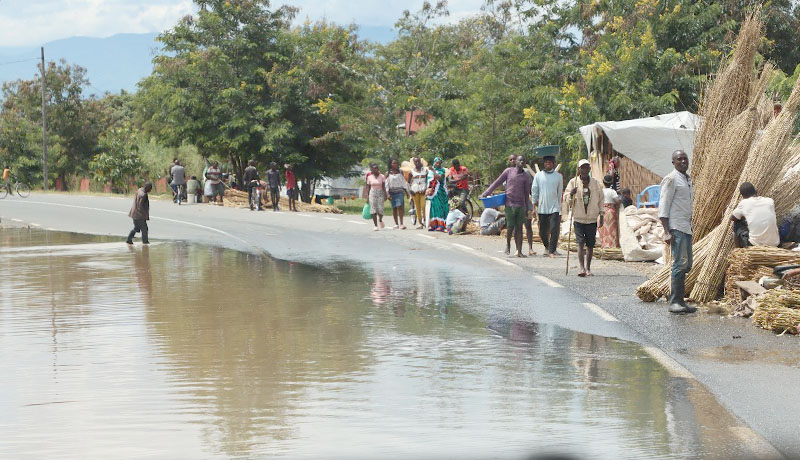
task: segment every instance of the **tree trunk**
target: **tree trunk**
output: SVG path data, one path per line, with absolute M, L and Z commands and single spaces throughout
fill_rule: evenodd
M 240 182 L 243 180 L 244 174 L 245 164 L 246 162 L 242 156 L 231 152 L 229 156 L 233 172 L 236 176 L 240 189 L 244 189 L 244 185 Z

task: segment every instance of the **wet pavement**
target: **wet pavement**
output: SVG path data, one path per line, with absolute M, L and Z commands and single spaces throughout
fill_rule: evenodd
M 605 335 L 557 326 L 541 312 L 552 301 L 538 289 L 534 302 L 498 302 L 489 285 L 502 292 L 515 286 L 505 272 L 487 273 L 475 290 L 463 288 L 464 272 L 427 263 L 354 264 L 331 261 L 316 266 L 214 246 L 175 241 L 130 247 L 113 238 L 38 230 L 0 229 L 0 361 L 0 457 L 23 458 L 231 458 L 523 458 L 542 453 L 563 453 L 577 458 L 744 458 L 753 454 L 741 436 L 742 426 L 698 381 L 676 376 L 613 325 L 587 328 L 613 333 Z M 703 359 L 715 358 L 711 349 Z

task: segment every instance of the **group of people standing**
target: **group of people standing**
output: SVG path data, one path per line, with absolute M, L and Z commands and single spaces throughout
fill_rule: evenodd
M 383 218 L 385 210 L 385 202 L 390 200 L 395 229 L 407 229 L 404 223 L 405 207 L 405 197 L 409 198 L 414 210 L 419 228 L 443 232 L 447 230 L 447 220 L 450 209 L 447 186 L 447 172 L 442 166 L 442 158 L 436 157 L 430 166 L 426 167 L 420 157 L 414 157 L 407 179 L 397 159 L 391 160 L 386 176 L 381 172 L 377 163 L 370 163 L 370 169 L 365 178 L 364 196 L 368 199 L 369 211 L 374 224 L 374 232 L 384 228 Z M 469 171 L 454 159 L 450 177 L 450 181 L 456 181 L 456 190 L 460 191 L 466 185 L 468 191 Z
M 538 219 L 539 235 L 547 257 L 555 258 L 558 254 L 557 247 L 561 229 L 561 216 L 571 213 L 580 266 L 579 277 L 592 276 L 591 265 L 598 229 L 602 240 L 614 247 L 618 246 L 617 214 L 621 198 L 612 188 L 613 175 L 604 176 L 605 189 L 600 182 L 590 176 L 591 168 L 589 161 L 584 159 L 578 161 L 578 174 L 568 182 L 565 189 L 563 177 L 556 169 L 555 156 L 543 156 L 541 171 L 535 173 L 527 166 L 524 156 L 510 155 L 508 168 L 502 172 L 483 194 L 486 198 L 503 183 L 506 192 L 505 213 L 501 213 L 495 209 L 487 208 L 481 217 L 481 233 L 485 235 L 500 234 L 502 228 L 507 227 L 506 254 L 510 255 L 512 236 L 515 241 L 517 258 L 535 254 L 532 245 L 532 223 L 534 216 Z M 528 238 L 528 254 L 523 253 L 523 226 Z

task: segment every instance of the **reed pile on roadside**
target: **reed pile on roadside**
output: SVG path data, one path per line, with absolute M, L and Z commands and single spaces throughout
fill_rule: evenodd
M 620 261 L 624 260 L 621 248 L 603 248 L 598 246 L 594 248 L 593 254 L 593 258 L 608 260 L 616 260 Z M 558 244 L 559 248 L 566 251 L 577 252 L 577 244 L 573 239 L 568 246 L 567 240 L 561 239 Z
M 228 207 L 245 208 L 249 208 L 248 192 L 244 191 L 232 189 L 225 189 L 223 205 Z M 313 203 L 307 203 L 297 200 L 296 203 L 298 211 L 307 212 L 329 213 L 342 214 L 342 212 L 337 206 L 324 205 Z M 285 197 L 279 198 L 279 207 L 288 211 L 289 207 L 289 200 Z M 266 208 L 269 201 L 269 197 L 264 197 L 264 202 L 263 206 Z
M 797 334 L 800 323 L 800 293 L 782 289 L 773 289 L 758 296 L 756 300 L 756 308 L 752 317 L 755 324 L 765 329 L 780 333 L 784 333 Z
M 670 287 L 671 265 L 665 264 L 654 276 L 637 288 L 636 294 L 643 302 L 654 302 L 660 298 L 668 295 Z M 693 245 L 692 249 L 693 253 L 693 262 L 695 266 L 702 264 L 707 256 L 707 248 L 710 241 L 708 236 Z M 687 274 L 686 283 L 686 292 L 691 292 L 696 276 L 697 272 L 694 269 Z M 711 233 L 714 234 L 716 230 Z
M 761 10 L 759 6 L 742 23 L 736 42 L 732 57 L 721 64 L 715 78 L 708 83 L 703 92 L 698 112 L 702 120 L 695 141 L 692 160 L 694 173 L 700 172 L 704 169 L 707 158 L 713 158 L 708 155 L 708 148 L 723 132 L 724 127 L 736 116 L 746 109 L 752 100 L 753 72 L 758 45 L 763 36 L 763 24 L 760 18 Z
M 781 179 L 782 168 L 775 172 L 775 165 L 784 165 L 793 158 L 793 150 L 789 149 L 796 114 L 800 106 L 800 79 L 798 79 L 782 112 L 768 124 L 763 133 L 755 143 L 747 157 L 747 161 L 737 184 L 751 182 L 757 190 L 768 191 Z M 725 230 L 716 233 L 710 244 L 710 255 L 704 264 L 698 266 L 699 272 L 697 282 L 691 292 L 691 298 L 699 302 L 707 302 L 715 298 L 722 284 L 729 255 L 734 246 L 732 230 L 733 225 L 730 220 L 727 219 L 719 226 Z M 741 198 L 737 187 L 729 201 L 725 216 L 733 212 Z
M 780 248 L 761 246 L 755 246 L 744 248 L 736 248 L 732 250 L 728 258 L 728 269 L 726 273 L 725 288 L 726 299 L 732 302 L 741 302 L 736 281 L 756 281 L 763 276 L 772 275 L 772 268 L 781 265 L 800 263 L 800 253 Z

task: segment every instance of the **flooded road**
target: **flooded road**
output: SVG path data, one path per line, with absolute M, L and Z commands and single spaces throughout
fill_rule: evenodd
M 118 241 L 66 233 L 5 229 L 0 231 L 0 421 L 0 457 L 29 458 L 526 458 L 535 453 L 556 452 L 579 458 L 727 458 L 747 456 L 742 441 L 734 435 L 737 421 L 695 382 L 672 376 L 635 343 L 581 333 L 498 313 L 461 288 L 461 279 L 442 271 L 410 266 L 397 269 L 336 264 L 315 267 L 219 248 L 176 242 L 130 247 Z

